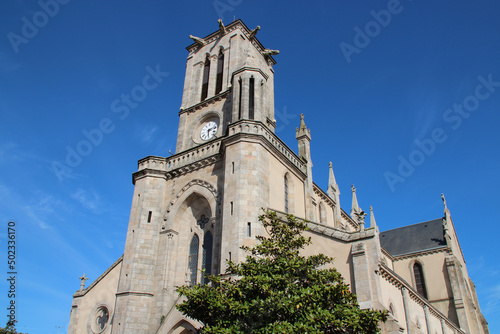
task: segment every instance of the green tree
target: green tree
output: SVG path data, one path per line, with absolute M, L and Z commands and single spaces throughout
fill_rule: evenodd
M 334 260 L 322 254 L 307 257 L 300 255 L 300 251 L 311 243 L 311 239 L 303 236 L 303 231 L 307 230 L 307 223 L 297 219 L 292 215 L 287 215 L 286 219 L 280 219 L 275 212 L 266 211 L 258 218 L 268 232 L 269 237 L 257 236 L 259 243 L 252 247 L 240 247 L 250 253 L 242 263 L 229 262 L 225 275 L 219 276 L 209 276 L 209 284 L 178 287 L 178 292 L 187 299 L 176 307 L 185 315 L 197 320 L 204 325 L 199 332 L 208 334 L 237 333 L 285 333 L 289 334 L 340 333 L 379 333 L 378 323 L 385 320 L 387 316 L 385 312 L 373 310 L 361 310 L 356 300 L 356 296 L 350 292 L 341 275 L 336 269 L 327 269 L 323 267 Z
M 15 319 L 14 322 L 9 321 L 6 326 L 5 328 L 0 327 L 0 334 L 24 334 L 16 331 L 18 330 L 15 329 L 15 322 L 17 322 Z

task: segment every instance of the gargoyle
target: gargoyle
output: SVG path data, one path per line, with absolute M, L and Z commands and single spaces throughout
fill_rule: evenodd
M 260 26 L 257 26 L 255 29 L 250 32 L 249 40 L 250 38 L 250 40 L 254 38 L 258 31 L 259 29 L 260 31 Z
M 279 50 L 276 50 L 266 49 L 263 51 L 263 55 L 266 56 L 270 56 L 279 54 Z
M 204 46 L 206 44 L 204 40 L 198 37 L 191 35 L 189 35 L 189 38 L 193 40 L 195 42 L 200 46 Z
M 226 34 L 226 30 L 224 25 L 222 21 L 222 19 L 218 19 L 219 27 L 221 34 L 224 35 Z

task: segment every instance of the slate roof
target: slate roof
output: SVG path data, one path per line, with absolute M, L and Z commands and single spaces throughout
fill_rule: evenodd
M 407 254 L 442 247 L 447 245 L 444 236 L 444 232 L 441 218 L 433 220 L 386 231 L 380 233 L 380 238 L 381 246 L 392 255 L 395 256 Z

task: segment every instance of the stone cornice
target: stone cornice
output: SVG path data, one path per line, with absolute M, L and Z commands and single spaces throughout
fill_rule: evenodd
M 164 177 L 170 179 L 207 166 L 212 164 L 220 160 L 220 151 L 222 138 L 218 138 L 204 144 L 168 157 L 148 156 L 138 161 L 138 171 L 133 174 L 133 182 L 147 175 L 159 177 Z
M 381 249 L 382 253 L 386 256 L 392 261 L 394 261 L 394 258 L 388 251 L 381 247 Z
M 232 73 L 232 78 L 234 78 L 234 76 L 245 71 L 251 71 L 260 73 L 266 80 L 270 77 L 259 68 L 255 67 L 250 67 L 246 66 L 237 70 Z
M 248 39 L 250 35 L 251 30 L 239 19 L 225 26 L 226 35 L 238 29 L 239 29 L 244 36 Z M 262 55 L 264 57 L 268 59 L 268 63 L 271 65 L 277 64 L 276 63 L 275 59 L 269 55 L 267 56 L 263 53 L 265 49 L 258 39 L 255 36 L 250 42 Z M 203 39 L 207 45 L 221 38 L 222 36 L 220 30 L 216 30 L 216 31 L 205 37 L 201 39 Z M 195 52 L 201 48 L 197 43 L 193 43 L 186 47 L 186 48 L 190 54 Z
M 102 274 L 91 284 L 86 288 L 82 290 L 78 290 L 73 296 L 74 297 L 79 297 L 83 296 L 89 291 L 98 283 L 112 270 L 120 263 L 121 263 L 123 259 L 123 254 L 119 259 L 114 262 L 106 271 Z
M 315 194 L 319 196 L 319 197 L 331 207 L 333 208 L 335 205 L 336 204 L 334 200 L 325 192 L 315 183 L 313 181 L 313 190 Z
M 393 271 L 387 266 L 383 264 L 379 264 L 379 269 L 378 274 L 387 281 L 399 289 L 406 289 L 410 298 L 420 305 L 427 308 L 431 314 L 435 316 L 444 322 L 447 326 L 456 331 L 456 333 L 461 333 L 465 334 L 465 332 L 452 322 L 436 308 L 426 299 L 419 294 L 411 285 Z
M 352 242 L 358 240 L 375 237 L 375 228 L 368 228 L 363 231 L 359 232 L 348 232 L 329 226 L 314 222 L 307 221 L 308 225 L 308 230 L 315 233 L 320 234 L 339 240 L 346 242 Z M 286 213 L 272 208 L 268 208 L 268 210 L 276 212 L 278 216 L 281 220 L 286 220 Z M 301 221 L 306 221 L 304 218 L 296 217 L 295 218 Z
M 227 97 L 227 96 L 232 89 L 232 85 L 226 89 L 226 90 L 215 95 L 190 107 L 183 109 L 179 110 L 179 115 L 186 113 L 189 114 L 195 112 L 200 109 L 204 108 Z
M 342 208 L 341 210 L 341 217 L 343 217 L 350 225 L 356 229 L 360 228 L 359 227 L 359 224 L 352 219 Z
M 306 178 L 306 167 L 299 157 L 266 126 L 261 121 L 245 120 L 240 121 L 230 124 L 228 130 L 229 134 L 206 143 L 169 157 L 165 157 L 149 156 L 138 161 L 138 171 L 133 174 L 133 184 L 137 180 L 147 176 L 160 177 L 164 177 L 168 179 L 174 178 L 215 163 L 221 160 L 223 154 L 222 151 L 224 147 L 243 136 L 247 138 L 254 138 L 264 143 L 268 150 L 286 162 L 300 174 L 302 178 Z
M 451 249 L 447 246 L 440 246 L 442 247 L 438 247 L 430 249 L 399 255 L 395 256 L 391 255 L 393 261 L 397 261 L 404 260 L 409 258 L 413 258 L 419 256 L 423 256 L 438 253 L 444 252 L 445 253 L 451 253 Z M 386 250 L 387 254 L 390 254 L 387 252 Z

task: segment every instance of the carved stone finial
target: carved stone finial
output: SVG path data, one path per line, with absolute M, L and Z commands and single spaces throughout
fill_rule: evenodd
M 447 203 L 444 195 L 442 192 L 441 197 L 441 198 L 443 202 L 445 210 L 449 209 L 447 207 Z
M 226 34 L 226 30 L 224 25 L 222 21 L 222 19 L 218 19 L 219 27 L 221 34 L 224 35 Z
M 270 56 L 279 54 L 279 50 L 264 49 L 263 54 L 266 56 Z
M 256 35 L 258 31 L 259 30 L 261 29 L 260 26 L 257 26 L 255 29 L 250 32 L 249 38 L 250 40 L 254 38 Z
M 85 287 L 85 281 L 89 279 L 85 276 L 85 272 L 82 277 L 79 277 L 79 278 L 81 281 L 80 287 L 80 291 L 83 291 Z
M 305 136 L 306 137 L 310 140 L 311 138 L 310 128 L 308 130 L 304 120 L 304 115 L 302 112 L 300 115 L 300 124 L 299 128 L 296 128 L 296 140 Z
M 370 227 L 376 227 L 376 222 L 373 211 L 373 207 L 371 205 L 370 208 Z
M 200 46 L 204 46 L 206 44 L 204 40 L 201 38 L 191 35 L 189 35 L 190 40 L 191 39 Z

